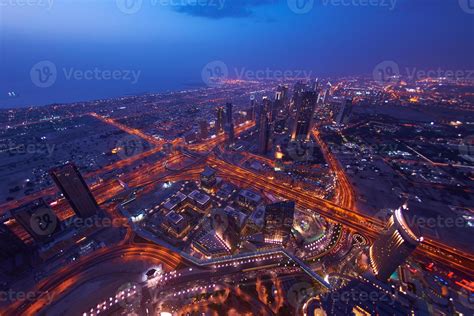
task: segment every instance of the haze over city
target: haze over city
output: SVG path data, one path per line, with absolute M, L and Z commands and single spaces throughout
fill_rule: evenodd
M 161 316 L 222 315 L 417 315 L 472 315 L 474 311 L 474 61 L 474 0 L 107 0 L 0 0 L 0 315 L 157 315 Z
M 226 1 L 222 0 L 194 1 L 114 1 L 34 0 L 30 6 L 21 1 L 7 0 L 0 8 L 1 51 L 2 69 L 0 76 L 0 106 L 4 108 L 97 99 L 139 93 L 202 87 L 201 70 L 209 61 L 220 60 L 228 65 L 232 78 L 243 69 L 255 71 L 269 69 L 274 71 L 297 70 L 311 71 L 315 76 L 371 75 L 374 68 L 380 61 L 393 60 L 398 63 L 404 73 L 413 69 L 428 70 L 439 69 L 443 71 L 474 68 L 472 35 L 473 29 L 472 15 L 462 10 L 457 0 L 389 0 L 365 1 L 302 1 L 290 0 Z M 66 75 L 73 70 L 96 69 L 104 70 L 127 70 L 140 72 L 139 80 L 76 80 Z M 35 64 L 45 60 L 53 62 L 57 66 L 58 77 L 54 85 L 45 90 L 37 87 L 31 82 L 30 71 Z M 13 99 L 6 97 L 11 90 L 18 96 Z

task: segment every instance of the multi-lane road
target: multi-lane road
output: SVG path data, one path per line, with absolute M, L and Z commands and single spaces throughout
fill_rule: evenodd
M 320 198 L 305 189 L 291 186 L 244 169 L 216 158 L 210 151 L 226 140 L 224 135 L 220 135 L 203 144 L 191 145 L 188 150 L 204 152 L 202 155 L 191 156 L 185 150 L 171 154 L 167 157 L 154 163 L 147 163 L 138 169 L 124 175 L 120 179 L 132 187 L 137 187 L 161 181 L 171 180 L 175 181 L 197 179 L 206 164 L 218 169 L 218 175 L 225 180 L 244 187 L 252 187 L 296 202 L 300 207 L 317 211 L 323 216 L 373 240 L 377 237 L 384 225 L 381 221 L 361 213 L 354 209 L 355 201 L 353 190 L 343 170 L 320 137 L 318 132 L 314 130 L 313 135 L 318 143 L 332 171 L 336 174 L 337 182 L 336 201 L 332 202 Z M 124 244 L 119 246 L 100 250 L 76 264 L 62 269 L 49 278 L 39 283 L 35 288 L 43 292 L 51 290 L 60 295 L 71 288 L 79 278 L 86 276 L 88 266 L 119 257 L 126 259 L 138 256 L 148 256 L 171 267 L 178 265 L 182 259 L 165 248 L 154 246 L 139 247 L 131 244 Z M 474 256 L 434 240 L 425 239 L 415 255 L 441 264 L 474 277 Z M 126 166 L 158 152 L 162 149 L 162 143 L 137 130 L 130 130 L 112 120 L 97 116 L 95 117 L 153 143 L 155 147 L 150 151 L 106 167 L 108 171 L 113 170 L 115 166 Z M 99 203 L 109 200 L 124 190 L 121 183 L 114 178 L 95 185 L 91 190 Z M 40 298 L 33 303 L 25 306 L 16 304 L 12 305 L 9 311 L 33 314 L 43 308 L 46 302 Z M 73 214 L 65 200 L 59 200 L 54 208 L 62 220 Z M 51 188 L 24 199 L 28 200 L 56 192 L 55 188 Z M 254 126 L 254 123 L 247 123 L 236 128 L 237 135 Z M 2 205 L 1 209 L 3 213 L 13 206 L 19 205 L 18 201 Z M 170 170 L 169 165 L 182 165 L 187 161 L 186 168 Z

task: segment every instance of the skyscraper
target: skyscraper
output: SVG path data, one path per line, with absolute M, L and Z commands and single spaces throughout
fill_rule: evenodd
M 60 230 L 60 226 L 59 221 L 56 216 L 50 208 L 44 201 L 43 199 L 38 199 L 12 210 L 11 213 L 15 219 L 35 241 L 42 242 L 50 240 L 53 234 Z
M 275 94 L 275 101 L 273 102 L 272 111 L 272 120 L 274 121 L 277 119 L 278 115 L 284 108 L 284 107 L 286 95 L 285 87 L 280 85 L 277 89 L 276 93 Z
M 293 225 L 294 214 L 295 208 L 295 202 L 289 201 L 281 202 L 268 205 L 265 208 L 265 217 L 264 238 L 267 243 L 285 244 L 288 240 L 291 234 L 291 230 Z
M 200 120 L 199 126 L 200 124 L 200 139 L 203 140 L 207 139 L 209 135 L 208 134 L 208 125 L 207 121 L 203 121 L 205 120 L 201 121 Z
M 327 89 L 321 94 L 320 92 L 319 101 L 318 99 L 318 104 L 320 103 L 324 105 L 327 104 L 328 95 L 329 93 L 329 89 Z
M 313 91 L 306 91 L 301 94 L 301 101 L 299 102 L 299 106 L 297 110 L 296 119 L 294 123 L 291 137 L 292 141 L 308 141 L 310 138 L 310 133 L 312 128 L 313 120 L 314 113 L 317 100 L 317 93 Z
M 349 122 L 353 107 L 353 100 L 351 99 L 347 99 L 342 103 L 341 108 L 336 119 L 336 121 L 337 125 L 341 125 L 346 124 Z
M 402 212 L 402 208 L 398 208 L 389 219 L 387 225 L 378 238 L 370 248 L 369 253 L 370 263 L 374 273 L 379 280 L 387 280 L 396 270 L 401 264 L 403 264 L 410 255 L 416 248 L 423 239 L 423 238 L 416 235 L 406 222 Z
M 232 103 L 227 103 L 226 106 L 226 130 L 227 132 L 229 145 L 230 145 L 234 144 L 235 140 L 235 135 L 233 119 L 233 107 Z
M 4 223 L 0 223 L 0 262 L 7 259 L 12 258 L 25 252 L 27 247 L 26 246 Z
M 217 112 L 216 127 L 216 134 L 219 134 L 223 132 L 224 130 L 224 107 L 221 106 L 217 108 Z
M 294 87 L 293 96 L 292 101 L 290 105 L 289 112 L 292 113 L 300 107 L 302 93 L 305 91 L 305 85 L 301 82 L 297 82 Z
M 258 150 L 260 154 L 265 155 L 268 153 L 270 146 L 271 127 L 270 125 L 269 114 L 265 113 L 260 116 L 259 129 L 259 131 Z
M 229 124 L 233 124 L 233 107 L 232 103 L 226 103 L 226 124 L 231 125 Z
M 228 127 L 227 132 L 228 130 L 228 139 L 229 145 L 233 145 L 235 142 L 235 132 L 234 128 L 235 128 L 233 123 L 231 123 Z
M 96 214 L 99 208 L 96 201 L 76 166 L 70 163 L 63 166 L 56 168 L 51 171 L 51 176 L 73 209 L 77 216 L 84 218 L 90 217 Z
M 257 106 L 256 99 L 255 95 L 251 95 L 250 100 L 250 104 L 251 114 L 248 116 L 250 116 L 250 120 L 255 121 L 256 119 Z
M 270 121 L 271 122 L 272 122 L 274 118 L 273 117 L 274 104 L 273 103 L 269 98 L 265 96 L 262 100 L 262 114 L 267 115 Z
M 318 78 L 314 79 L 311 83 L 311 91 L 317 92 L 319 89 L 319 79 Z
M 211 212 L 212 221 L 212 225 L 214 230 L 216 234 L 226 245 L 232 253 L 235 252 L 240 241 L 240 228 L 235 218 L 226 214 L 224 210 L 220 209 L 213 209 Z

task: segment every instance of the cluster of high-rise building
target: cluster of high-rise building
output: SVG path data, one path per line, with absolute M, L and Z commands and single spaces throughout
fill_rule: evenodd
M 370 262 L 373 271 L 377 278 L 385 281 L 394 273 L 399 266 L 403 264 L 406 260 L 421 242 L 424 239 L 414 232 L 415 227 L 410 227 L 405 219 L 402 208 L 398 208 L 391 216 L 388 221 L 385 228 L 369 250 Z
M 298 82 L 295 84 L 292 96 L 289 93 L 289 87 L 286 85 L 279 85 L 276 89 L 274 97 L 263 96 L 260 101 L 256 100 L 256 96 L 252 95 L 250 101 L 249 117 L 255 120 L 257 133 L 257 153 L 261 155 L 268 155 L 275 146 L 274 141 L 274 136 L 287 134 L 292 142 L 306 142 L 310 141 L 311 131 L 315 122 L 316 108 L 318 104 L 323 104 L 327 101 L 328 93 L 328 89 L 323 90 L 318 80 L 315 80 L 309 83 Z M 222 121 L 222 110 L 218 108 L 217 113 L 217 126 L 220 126 L 220 121 Z M 228 106 L 226 112 L 231 113 Z
M 10 211 L 11 217 L 4 219 L 0 225 L 1 259 L 5 260 L 12 259 L 18 261 L 18 256 L 21 254 L 24 261 L 31 261 L 37 245 L 38 247 L 48 243 L 52 243 L 56 237 L 62 233 L 64 226 L 51 208 L 44 200 L 40 198 L 20 206 Z M 53 169 L 50 173 L 61 192 L 73 210 L 76 217 L 83 219 L 89 218 L 99 213 L 99 207 L 95 199 L 78 169 L 74 164 L 67 164 L 60 167 Z M 13 219 L 26 234 L 21 234 L 21 238 L 4 223 L 12 221 Z M 17 264 L 13 262 L 13 266 Z

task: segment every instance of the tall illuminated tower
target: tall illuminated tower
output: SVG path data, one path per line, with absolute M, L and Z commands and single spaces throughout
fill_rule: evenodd
M 223 132 L 224 130 L 224 107 L 221 106 L 217 108 L 217 112 L 216 117 L 217 115 L 216 126 L 216 133 L 219 134 Z
M 51 171 L 51 176 L 73 209 L 77 216 L 84 218 L 90 217 L 96 214 L 99 209 L 98 205 L 81 174 L 75 165 L 69 163 L 63 166 L 56 168 Z
M 310 138 L 310 134 L 312 127 L 314 114 L 317 101 L 317 93 L 313 91 L 306 91 L 301 94 L 301 99 L 299 103 L 299 107 L 297 109 L 296 119 L 294 123 L 291 137 L 292 141 L 300 140 L 298 141 L 308 141 Z
M 423 239 L 413 232 L 412 228 L 409 227 L 402 213 L 402 208 L 398 208 L 389 219 L 387 225 L 378 238 L 370 248 L 369 253 L 370 263 L 374 273 L 379 280 L 387 280 L 396 270 L 401 265 L 402 265 Z
M 259 153 L 263 155 L 267 154 L 269 150 L 270 144 L 271 128 L 269 118 L 269 113 L 265 113 L 260 116 L 258 142 Z
M 231 124 L 233 123 L 233 107 L 232 103 L 226 103 L 226 124 L 230 125 Z
M 256 99 L 255 95 L 252 94 L 250 97 L 250 109 L 251 111 L 250 120 L 255 121 L 256 119 L 257 106 Z
M 200 139 L 203 140 L 207 139 L 209 135 L 208 132 L 208 125 L 207 121 L 203 120 L 199 122 L 200 130 Z
M 226 129 L 228 137 L 228 141 L 230 145 L 234 144 L 235 140 L 235 135 L 233 119 L 233 107 L 232 103 L 227 103 L 226 106 Z

